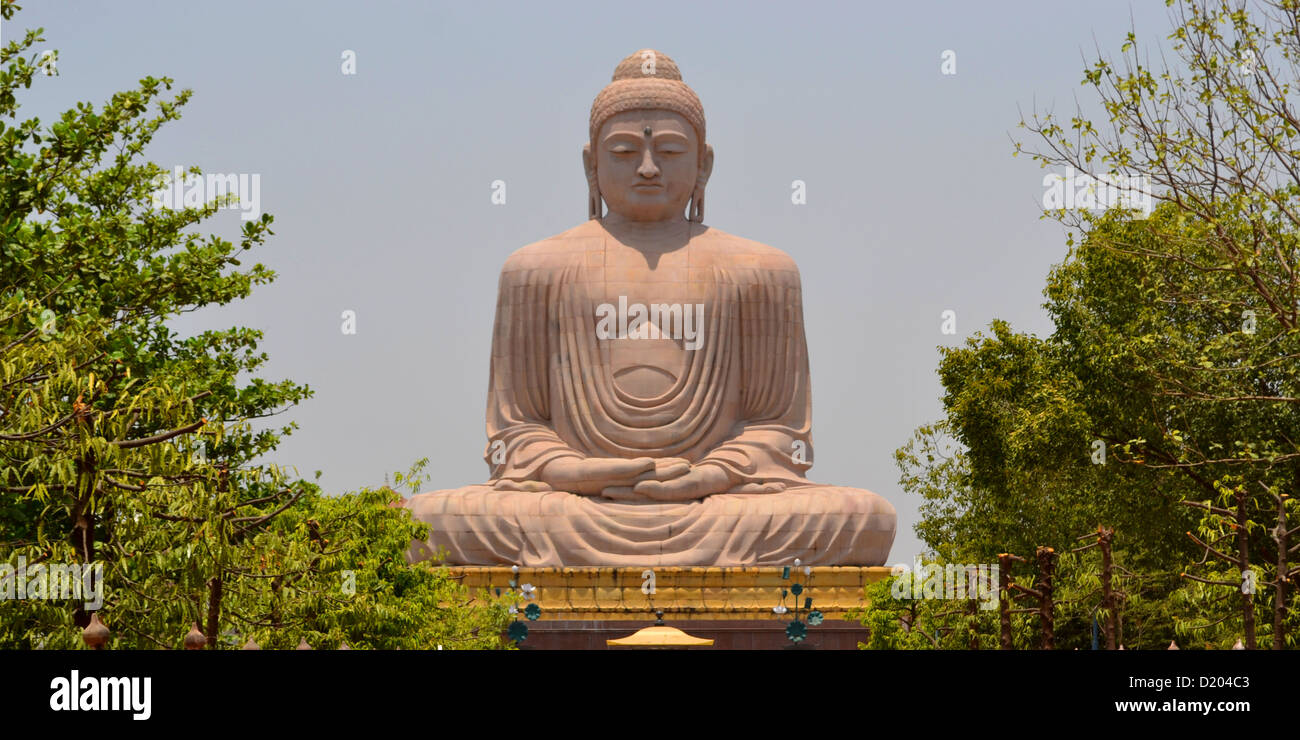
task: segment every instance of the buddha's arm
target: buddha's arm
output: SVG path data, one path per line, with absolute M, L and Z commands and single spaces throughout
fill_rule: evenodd
M 491 469 L 491 482 L 540 482 L 542 469 L 550 462 L 559 459 L 579 459 L 585 456 L 564 442 L 552 428 L 548 379 L 548 357 L 554 343 L 551 305 L 556 298 L 556 285 L 562 268 L 544 269 L 528 266 L 521 252 L 511 256 L 503 267 L 499 282 L 493 337 L 486 419 L 488 441 L 484 457 Z
M 733 435 L 696 462 L 696 466 L 716 466 L 726 471 L 736 490 L 777 490 L 790 485 L 807 485 L 805 473 L 811 466 L 811 398 L 808 357 L 802 311 L 801 280 L 793 261 L 785 258 L 778 269 L 756 269 L 748 272 L 749 284 L 744 287 L 746 298 L 740 305 L 740 348 L 742 392 L 739 422 L 733 427 Z

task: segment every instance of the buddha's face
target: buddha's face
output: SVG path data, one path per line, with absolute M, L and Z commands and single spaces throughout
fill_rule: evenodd
M 600 193 L 611 212 L 633 221 L 660 221 L 680 219 L 701 176 L 699 142 L 695 130 L 685 118 L 675 112 L 658 110 L 633 110 L 616 114 L 603 123 L 595 142 L 597 148 L 587 166 L 594 165 Z

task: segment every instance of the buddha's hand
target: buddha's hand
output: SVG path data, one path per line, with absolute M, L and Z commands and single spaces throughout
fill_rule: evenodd
M 667 480 L 645 480 L 633 486 L 633 493 L 652 499 L 662 501 L 679 501 L 697 499 L 728 491 L 740 482 L 728 470 L 718 465 L 704 464 L 692 466 L 684 475 Z
M 634 490 L 635 485 L 644 481 L 666 481 L 686 475 L 692 469 L 688 460 L 681 458 L 654 458 L 654 469 L 641 474 L 633 481 L 628 484 L 608 486 L 601 491 L 601 495 L 614 500 L 635 501 L 643 501 L 652 500 L 647 496 Z
M 617 495 L 609 495 L 606 491 L 613 490 L 617 493 L 625 489 L 630 494 L 633 486 L 644 481 L 665 480 L 683 475 L 689 470 L 689 463 L 683 459 L 639 457 L 631 459 L 617 458 L 561 458 L 548 463 L 543 469 L 540 476 L 542 480 L 556 490 L 588 495 L 607 495 L 611 498 L 625 498 Z

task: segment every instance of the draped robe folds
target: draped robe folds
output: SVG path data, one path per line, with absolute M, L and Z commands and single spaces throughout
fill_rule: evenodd
M 486 484 L 420 494 L 404 502 L 415 519 L 430 523 L 428 542 L 414 544 L 410 556 L 422 560 L 445 548 L 449 564 L 547 566 L 756 566 L 789 564 L 796 558 L 809 565 L 880 565 L 888 557 L 897 518 L 890 503 L 868 490 L 814 484 L 804 476 L 811 465 L 811 396 L 799 274 L 793 261 L 780 250 L 691 223 L 688 242 L 675 250 L 641 257 L 654 268 L 629 271 L 625 266 L 630 251 L 594 220 L 513 253 L 501 273 L 492 346 L 485 455 L 492 477 Z M 739 483 L 727 492 L 682 502 L 624 501 L 554 490 L 539 481 L 542 468 L 556 459 L 674 457 L 727 469 Z M 647 336 L 624 338 L 598 334 L 598 304 L 617 304 L 619 297 L 680 305 L 684 314 L 703 304 L 703 316 L 693 316 L 700 346 L 690 350 L 681 322 L 660 323 L 673 345 Z M 630 393 L 611 354 L 620 351 L 663 376 L 657 394 Z

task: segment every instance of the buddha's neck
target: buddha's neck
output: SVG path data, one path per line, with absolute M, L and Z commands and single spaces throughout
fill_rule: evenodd
M 615 213 L 609 213 L 602 220 L 602 224 L 608 231 L 622 242 L 639 248 L 672 250 L 682 246 L 688 239 L 691 222 L 683 217 L 658 221 L 634 221 Z

